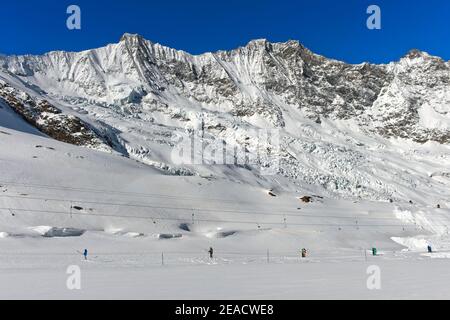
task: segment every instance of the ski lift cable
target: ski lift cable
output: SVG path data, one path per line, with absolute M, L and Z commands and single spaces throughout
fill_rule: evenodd
M 203 197 L 183 196 L 176 196 L 160 194 L 148 193 L 143 193 L 127 191 L 107 190 L 102 189 L 86 188 L 78 187 L 58 186 L 54 186 L 35 184 L 29 184 L 14 182 L 10 182 L 0 181 L 0 184 L 6 185 L 17 186 L 21 186 L 27 188 L 48 189 L 52 190 L 71 191 L 76 191 L 86 193 L 119 194 L 135 196 L 144 197 L 150 197 L 173 198 L 178 199 L 182 198 L 184 199 L 203 200 L 207 200 L 223 202 L 228 202 L 233 203 L 236 201 L 232 199 L 212 198 Z M 258 203 L 252 202 L 247 202 L 254 205 Z
M 141 216 L 124 215 L 101 213 L 94 213 L 96 214 L 79 212 L 76 216 L 85 216 L 94 218 L 103 217 L 119 218 L 134 219 L 149 220 L 172 221 L 186 222 L 190 220 L 186 219 L 167 217 Z M 264 225 L 268 226 L 273 225 L 284 225 L 284 222 L 268 222 L 260 223 L 257 221 L 224 220 L 214 219 L 195 219 L 195 222 L 204 222 L 226 224 L 249 224 L 261 226 Z M 70 216 L 70 213 L 62 211 L 53 211 L 32 209 L 10 208 L 0 208 L 0 210 L 13 210 L 17 212 L 41 213 Z M 290 223 L 289 226 L 313 226 L 336 227 L 340 228 L 345 227 L 355 227 L 355 224 L 340 224 L 318 223 Z M 368 225 L 359 225 L 359 227 L 408 227 L 414 227 L 401 224 L 370 224 Z
M 107 206 L 143 208 L 169 210 L 181 210 L 212 213 L 224 213 L 237 214 L 269 216 L 284 217 L 325 218 L 330 218 L 360 220 L 376 220 L 397 221 L 397 218 L 381 217 L 372 217 L 353 215 L 340 216 L 334 215 L 310 215 L 301 213 L 294 211 L 290 211 L 276 210 L 281 213 L 275 213 L 259 211 L 234 210 L 228 209 L 197 208 L 189 207 L 180 207 L 160 206 L 139 204 L 127 203 L 118 203 L 94 201 L 78 201 L 73 199 L 53 198 L 43 198 L 23 196 L 0 195 L 0 198 L 10 198 L 49 201 L 62 202 L 68 202 L 82 204 L 95 204 Z

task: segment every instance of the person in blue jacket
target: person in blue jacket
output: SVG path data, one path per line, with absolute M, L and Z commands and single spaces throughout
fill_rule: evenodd
M 86 260 L 87 260 L 88 252 L 88 251 L 86 248 L 83 253 L 83 255 L 85 259 Z
M 208 252 L 210 257 L 210 259 L 213 259 L 214 254 L 214 250 L 211 246 Z

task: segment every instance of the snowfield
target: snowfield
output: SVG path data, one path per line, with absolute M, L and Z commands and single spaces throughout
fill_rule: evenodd
M 80 53 L 52 53 L 39 57 L 0 57 L 0 298 L 7 299 L 332 299 L 449 299 L 450 235 L 450 152 L 448 126 L 448 63 L 424 53 L 412 52 L 399 62 L 384 66 L 361 65 L 352 66 L 315 55 L 296 42 L 273 44 L 261 39 L 235 51 L 194 56 L 155 44 L 133 35 L 125 35 L 119 44 Z M 250 166 L 236 162 L 223 164 L 208 157 L 205 163 L 176 163 L 179 142 L 194 136 L 202 142 L 247 149 L 249 155 L 263 151 L 271 156 Z M 68 290 L 68 266 L 81 267 L 81 290 Z M 381 289 L 372 291 L 367 286 L 369 266 L 379 266 Z M 258 129 L 278 131 L 279 143 L 258 141 Z M 260 170 L 273 167 L 277 170 L 268 176 Z M 306 259 L 299 256 L 302 248 L 309 250 Z M 209 247 L 214 248 L 214 259 L 208 257 Z M 372 256 L 372 247 L 378 250 L 378 256 Z M 81 255 L 88 248 L 88 260 Z
M 165 175 L 141 163 L 120 157 L 69 145 L 28 133 L 27 125 L 16 118 L 23 132 L 2 127 L 0 143 L 1 181 L 0 258 L 0 298 L 55 299 L 309 299 L 317 298 L 334 299 L 358 298 L 369 299 L 396 298 L 448 298 L 449 238 L 447 228 L 450 210 L 403 203 L 337 200 L 328 198 L 317 198 L 310 204 L 297 200 L 302 193 L 278 192 L 274 198 L 261 186 L 204 178 Z M 367 290 L 367 267 L 377 264 L 381 269 L 381 290 Z M 68 278 L 67 267 L 77 264 L 81 269 L 81 290 L 67 290 L 66 283 Z M 310 251 L 307 259 L 300 259 L 299 250 L 305 246 Z M 212 246 L 215 250 L 215 258 L 210 260 L 206 251 Z M 84 261 L 81 252 L 86 247 L 90 252 L 88 261 Z M 437 253 L 425 253 L 427 244 L 432 244 Z M 378 247 L 380 256 L 371 257 L 371 247 Z
M 448 273 L 448 260 L 419 260 L 352 262 L 324 262 L 317 263 L 265 264 L 198 265 L 155 267 L 150 266 L 121 268 L 82 266 L 82 289 L 71 291 L 66 288 L 67 277 L 65 268 L 27 270 L 19 269 L 2 271 L 0 281 L 8 287 L 8 293 L 2 292 L 0 298 L 7 299 L 148 299 L 162 300 L 166 299 L 195 300 L 232 300 L 326 299 L 448 299 L 450 291 L 447 285 L 450 280 Z M 381 267 L 381 290 L 368 290 L 366 284 L 368 275 L 366 271 L 370 263 L 375 263 Z

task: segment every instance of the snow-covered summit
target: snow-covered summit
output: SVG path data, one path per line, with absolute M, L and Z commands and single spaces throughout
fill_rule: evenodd
M 139 34 L 125 33 L 121 36 L 120 42 L 124 41 L 133 40 L 142 40 L 143 42 L 144 38 Z

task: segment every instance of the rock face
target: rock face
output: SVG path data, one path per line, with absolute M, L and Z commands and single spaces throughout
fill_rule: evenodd
M 391 139 L 405 139 L 422 144 L 433 141 L 446 147 L 450 141 L 450 63 L 422 52 L 412 51 L 399 61 L 385 65 L 362 64 L 353 65 L 316 55 L 296 41 L 281 43 L 271 43 L 265 40 L 256 40 L 243 47 L 230 51 L 193 55 L 150 42 L 137 35 L 125 34 L 119 43 L 97 49 L 76 53 L 52 52 L 42 56 L 22 56 L 0 57 L 0 75 L 5 83 L 32 96 L 54 101 L 57 106 L 52 112 L 57 115 L 59 111 L 77 115 L 93 126 L 91 131 L 86 127 L 85 132 L 103 132 L 97 138 L 110 143 L 119 152 L 174 174 L 204 174 L 201 169 L 188 163 L 180 164 L 173 160 L 173 150 L 180 141 L 198 136 L 202 144 L 210 145 L 222 140 L 227 146 L 237 146 L 252 153 L 263 150 L 276 156 L 280 162 L 278 174 L 295 181 L 321 186 L 333 192 L 376 198 L 389 198 L 399 190 L 388 183 L 393 168 L 383 163 L 375 174 L 366 170 L 374 160 L 366 153 L 380 148 Z M 254 132 L 261 129 L 279 130 L 280 135 L 279 145 L 261 144 Z M 45 103 L 29 105 L 30 113 L 49 108 Z M 72 119 L 73 126 L 80 132 L 83 123 Z M 414 178 L 405 178 L 405 185 L 415 185 Z M 206 163 L 213 164 L 218 161 L 204 158 Z M 267 165 L 264 160 L 258 160 L 261 166 Z M 55 138 L 72 142 L 55 134 Z
M 72 115 L 63 114 L 61 110 L 52 105 L 47 100 L 36 100 L 26 93 L 11 87 L 5 83 L 0 81 L 0 101 L 6 104 L 30 124 L 34 126 L 42 132 L 59 141 L 95 149 L 101 149 L 105 151 L 109 151 L 110 147 L 106 145 L 102 139 L 93 128 L 78 118 Z

